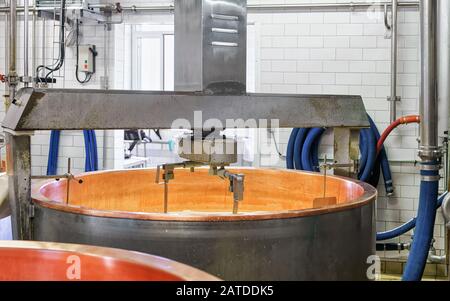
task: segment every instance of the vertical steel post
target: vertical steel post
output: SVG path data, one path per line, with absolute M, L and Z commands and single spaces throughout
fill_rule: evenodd
M 438 116 L 437 93 L 437 59 L 436 61 L 437 47 L 436 35 L 437 3 L 435 0 L 423 0 L 421 4 L 421 77 L 422 79 L 420 93 L 420 114 L 421 118 L 420 129 L 420 140 L 419 155 L 423 161 L 427 162 L 434 161 L 440 158 L 440 153 L 438 145 Z
M 9 195 L 8 195 L 11 208 L 11 215 L 13 238 L 16 239 L 30 240 L 31 238 L 30 216 L 31 202 L 31 168 L 30 139 L 30 135 L 23 135 L 17 136 L 7 133 L 7 169 L 9 181 Z

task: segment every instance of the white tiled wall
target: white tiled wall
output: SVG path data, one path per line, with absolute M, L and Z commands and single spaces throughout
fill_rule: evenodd
M 85 88 L 96 89 L 105 87 L 100 83 L 105 75 L 105 61 L 109 67 L 109 73 L 114 72 L 112 63 L 114 56 L 114 49 L 105 46 L 107 35 L 103 25 L 99 25 L 89 20 L 81 28 L 80 44 L 95 44 L 98 54 L 96 61 L 96 72 L 89 83 L 82 85 L 75 80 L 75 70 L 76 56 L 75 47 L 66 47 L 66 58 L 64 66 L 61 70 L 54 73 L 57 83 L 51 86 L 55 88 Z M 58 161 L 58 173 L 63 173 L 67 171 L 67 159 L 72 157 L 72 173 L 79 173 L 84 171 L 85 159 L 84 139 L 82 131 L 62 131 L 61 136 Z M 101 131 L 96 131 L 98 150 L 99 168 L 121 168 L 123 157 L 123 150 L 122 146 L 123 136 L 120 131 Z M 43 23 L 41 19 L 37 23 L 37 38 L 36 65 L 43 64 L 42 38 L 44 29 L 46 45 L 45 49 L 46 65 L 51 65 L 59 53 L 57 44 L 59 32 L 58 22 L 46 21 L 45 28 Z M 46 174 L 49 146 L 49 131 L 36 131 L 31 138 L 32 173 L 36 175 Z M 23 74 L 23 20 L 20 14 L 18 20 L 18 50 L 17 71 L 19 75 Z M 2 42 L 0 46 L 0 60 L 4 63 L 5 49 L 4 39 L 5 33 L 5 26 L 4 19 L 0 20 L 0 36 Z M 30 48 L 29 52 L 30 76 L 32 73 L 32 54 L 30 41 Z M 3 63 L 0 67 L 0 73 L 8 73 Z M 31 42 L 32 31 L 30 21 L 30 28 L 29 33 Z M 4 94 L 4 85 L 1 85 L 0 91 Z M 1 119 L 4 113 L 4 107 L 2 106 Z M 110 82 L 110 88 L 113 87 L 114 82 Z M 82 79 L 84 74 L 79 74 Z M 118 156 L 120 150 L 122 155 Z M 110 78 L 114 78 L 113 73 Z
M 390 92 L 390 39 L 385 38 L 386 34 L 382 11 L 351 10 L 341 9 L 309 9 L 293 12 L 249 14 L 249 19 L 259 25 L 260 57 L 261 73 L 259 87 L 259 92 L 280 93 L 292 93 L 355 94 L 362 95 L 366 108 L 382 132 L 389 123 L 389 105 L 386 99 Z M 391 164 L 396 191 L 394 196 L 389 198 L 385 196 L 384 189 L 380 184 L 379 190 L 377 226 L 380 232 L 397 226 L 415 216 L 418 205 L 419 181 L 418 170 L 411 164 L 394 161 L 416 161 L 418 125 L 409 125 L 401 127 L 393 133 L 386 143 Z M 401 8 L 399 15 L 399 41 L 398 94 L 403 98 L 397 109 L 400 116 L 418 113 L 418 102 L 420 78 L 419 69 L 419 14 L 416 8 Z M 445 236 L 442 215 L 438 213 L 435 234 L 435 247 L 443 252 L 445 248 Z M 288 136 L 288 132 L 280 136 L 281 147 L 285 152 Z M 410 241 L 410 235 L 406 235 L 400 240 Z M 322 2 L 320 1 L 288 1 L 293 2 Z M 331 144 L 328 136 L 325 144 Z M 331 152 L 327 147 L 321 151 Z M 264 166 L 264 157 L 260 163 Z

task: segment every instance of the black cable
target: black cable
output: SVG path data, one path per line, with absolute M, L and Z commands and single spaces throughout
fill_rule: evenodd
M 61 0 L 60 17 L 60 31 L 59 44 L 60 42 L 59 56 L 57 62 L 54 66 L 55 67 L 50 67 L 43 65 L 38 66 L 36 69 L 36 73 L 38 77 L 38 82 L 42 82 L 40 78 L 39 77 L 39 73 L 41 69 L 45 69 L 50 71 L 45 75 L 45 82 L 48 82 L 48 77 L 63 66 L 65 58 L 65 12 L 66 0 Z
M 90 81 L 92 77 L 92 73 L 85 73 L 85 78 L 84 80 L 80 80 L 79 75 L 79 21 L 77 18 L 76 23 L 76 69 L 75 71 L 76 79 L 79 83 L 84 84 Z

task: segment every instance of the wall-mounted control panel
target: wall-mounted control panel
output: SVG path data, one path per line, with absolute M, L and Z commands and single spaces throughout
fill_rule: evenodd
M 97 53 L 96 52 L 95 45 L 79 45 L 79 51 L 78 64 L 79 72 L 91 73 L 95 73 L 95 58 Z

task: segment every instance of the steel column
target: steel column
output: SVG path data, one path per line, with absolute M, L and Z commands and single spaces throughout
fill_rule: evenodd
M 12 214 L 11 216 L 13 236 L 14 239 L 18 239 L 31 240 L 31 230 L 29 217 L 31 201 L 31 166 L 30 143 L 30 135 L 23 135 L 17 136 L 7 133 L 7 170 L 9 181 L 9 200 Z

